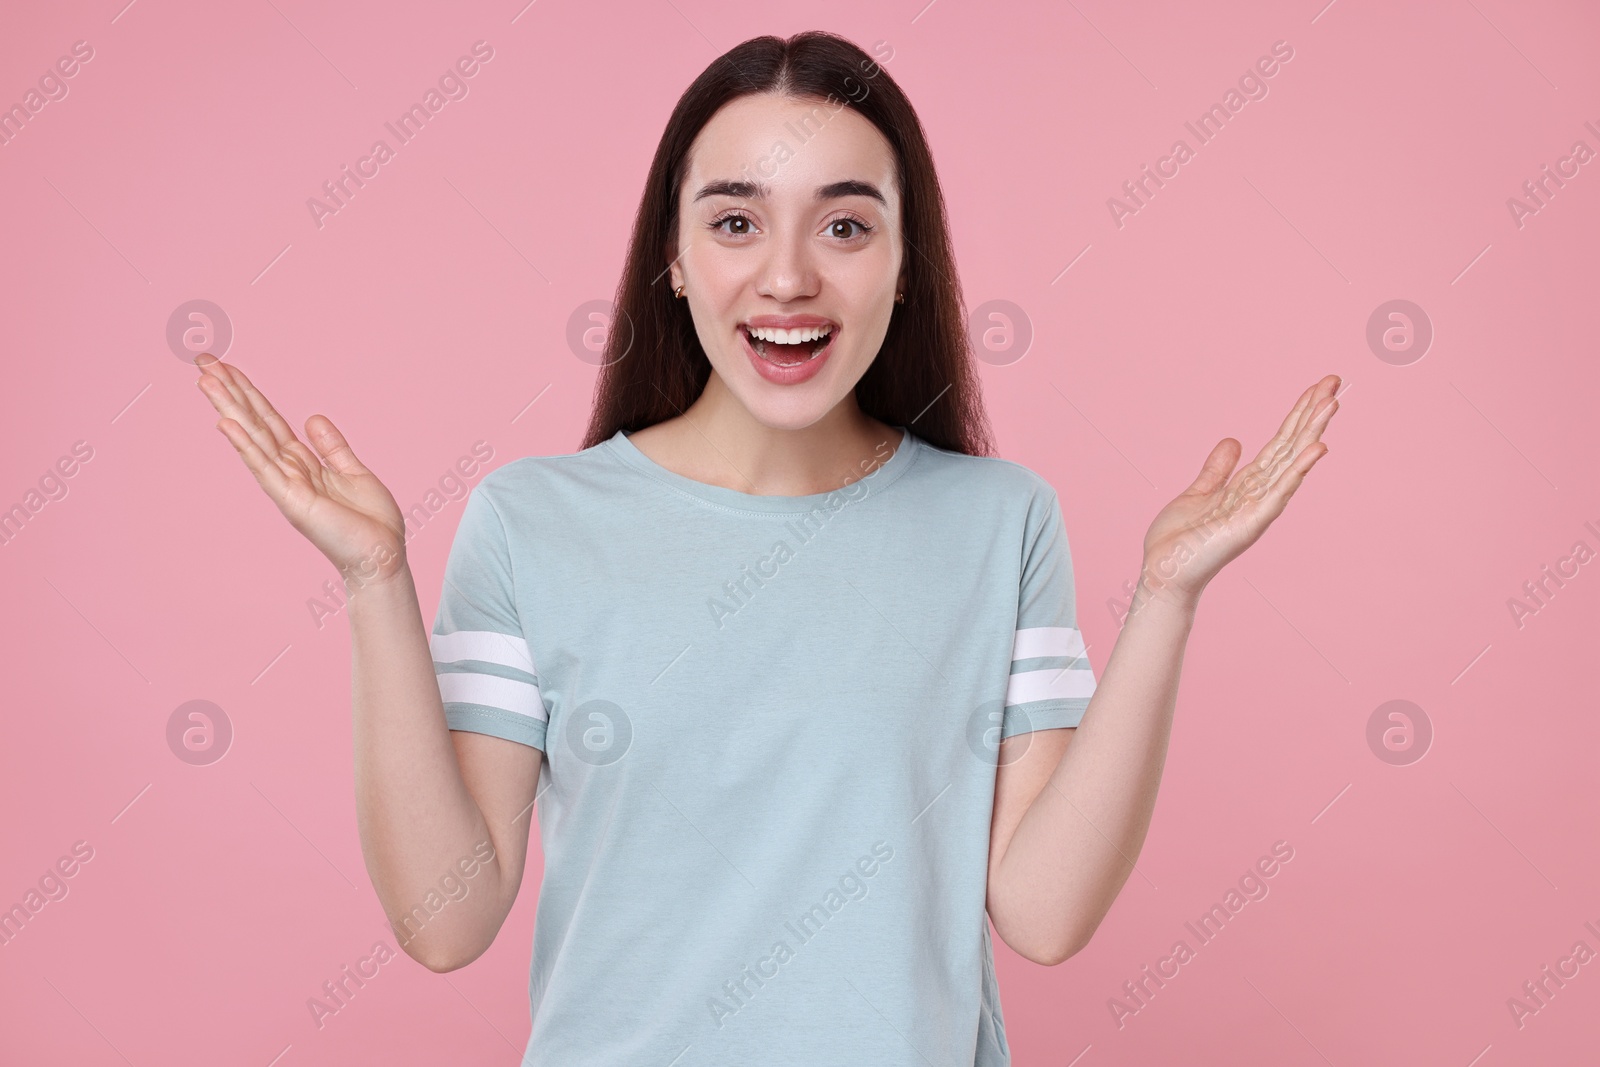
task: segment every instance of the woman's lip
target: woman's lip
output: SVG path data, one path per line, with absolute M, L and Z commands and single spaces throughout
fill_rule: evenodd
M 738 331 L 741 345 L 757 373 L 766 380 L 781 385 L 794 385 L 808 380 L 815 376 L 829 358 L 839 332 L 838 327 L 831 331 L 824 346 L 814 357 L 790 366 L 781 366 L 763 358 L 755 351 L 749 333 L 742 326 Z
M 826 326 L 838 329 L 838 324 L 824 317 L 803 315 L 786 316 L 770 315 L 761 315 L 742 322 L 741 326 L 751 328 L 791 329 L 814 328 Z

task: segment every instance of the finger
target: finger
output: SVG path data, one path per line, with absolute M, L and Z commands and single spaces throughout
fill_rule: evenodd
M 1298 437 L 1311 420 L 1315 418 L 1324 400 L 1336 396 L 1343 381 L 1336 375 L 1327 375 L 1312 387 L 1313 394 L 1302 413 L 1293 436 Z
M 277 413 L 246 376 L 244 371 L 230 363 L 224 363 L 222 369 L 227 375 L 227 386 L 237 402 L 254 417 L 254 423 L 272 436 L 272 440 L 281 450 L 299 442 L 290 425 Z M 310 453 L 302 446 L 298 449 L 303 458 L 310 459 Z
M 1321 435 L 1340 406 L 1338 400 L 1330 395 L 1321 402 L 1312 417 L 1302 428 L 1295 440 L 1295 456 L 1297 460 L 1300 453 L 1310 445 L 1320 440 Z
M 231 368 L 234 380 L 256 414 L 273 435 L 277 443 L 282 447 L 301 444 L 290 426 L 267 399 L 253 384 L 240 368 Z M 308 451 L 305 458 L 311 458 Z
M 1267 443 L 1251 464 L 1251 468 L 1266 478 L 1275 478 L 1282 467 L 1294 460 L 1305 445 L 1304 433 L 1307 427 L 1317 417 L 1324 392 L 1331 397 L 1340 383 L 1338 375 L 1328 375 L 1305 390 L 1301 395 L 1272 440 Z
M 1274 485 L 1272 491 L 1262 501 L 1261 513 L 1269 523 L 1282 513 L 1289 501 L 1302 483 L 1305 476 L 1318 460 L 1330 450 L 1326 443 L 1318 442 L 1314 446 L 1304 449 L 1296 461 Z
M 203 374 L 213 377 L 234 400 L 242 407 L 248 407 L 246 399 L 233 379 L 230 366 L 221 359 L 202 367 Z
M 265 396 L 257 389 L 240 368 L 230 367 L 235 384 L 248 400 L 251 410 L 272 435 L 275 442 L 282 451 L 295 457 L 313 482 L 320 484 L 322 465 L 310 449 L 300 440 L 286 420 L 279 414 Z
M 247 400 L 232 381 L 225 363 L 215 360 L 202 366 L 196 385 L 213 403 L 219 412 L 233 417 L 233 408 L 237 408 L 241 416 L 248 412 Z
M 1211 495 L 1227 481 L 1236 464 L 1241 446 L 1238 441 L 1232 438 L 1225 438 L 1216 445 L 1203 463 L 1201 470 L 1186 491 L 1191 493 Z
M 1304 390 L 1290 410 L 1275 436 L 1288 436 L 1292 430 L 1298 426 L 1303 412 L 1317 386 L 1313 385 Z
M 266 455 L 276 460 L 280 452 L 276 439 L 262 423 L 243 395 L 227 376 L 227 364 L 219 363 L 208 366 L 196 384 L 211 401 L 218 412 L 231 419 L 243 429 Z
M 350 476 L 369 472 L 355 455 L 344 436 L 326 416 L 314 415 L 306 422 L 306 433 L 321 460 L 330 468 L 341 475 Z
M 276 462 L 267 455 L 237 421 L 229 416 L 219 420 L 216 426 L 235 448 L 262 488 L 278 507 L 288 514 L 287 504 L 293 485 Z
M 1248 468 L 1241 474 L 1237 486 L 1231 487 L 1230 503 L 1236 502 L 1239 497 L 1255 500 L 1266 500 L 1273 495 L 1291 471 L 1310 469 L 1300 465 L 1305 462 L 1307 451 L 1320 442 L 1321 434 L 1338 407 L 1338 402 L 1330 395 L 1320 402 L 1308 422 L 1303 425 L 1292 442 L 1285 445 L 1271 467 L 1266 469 Z
M 321 467 L 311 454 L 248 380 L 241 369 L 234 365 L 225 363 L 221 365 L 229 391 L 241 410 L 249 418 L 239 420 L 268 455 L 281 462 L 291 459 L 302 466 L 309 477 L 314 477 Z M 274 426 L 274 419 L 280 425 Z
M 1249 469 L 1265 472 L 1280 463 L 1289 455 L 1288 444 L 1296 435 L 1303 424 L 1305 413 L 1316 391 L 1316 386 L 1310 386 L 1302 393 L 1281 424 L 1277 432 L 1262 448 L 1249 465 Z

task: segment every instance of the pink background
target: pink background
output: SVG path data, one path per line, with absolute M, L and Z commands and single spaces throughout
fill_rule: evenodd
M 1050 970 L 997 947 L 1008 1032 L 1019 1064 L 1558 1064 L 1592 1058 L 1600 1030 L 1600 963 L 1590 963 L 1519 1029 L 1506 1001 L 1600 926 L 1595 723 L 1600 566 L 1590 562 L 1519 629 L 1507 601 L 1600 525 L 1593 312 L 1600 162 L 1591 162 L 1519 229 L 1505 202 L 1600 124 L 1595 11 L 1577 2 L 1332 3 L 1122 4 L 721 3 L 364 5 L 111 2 L 19 7 L 0 39 L 0 103 L 16 101 L 80 39 L 95 55 L 0 153 L 5 222 L 0 507 L 16 503 L 81 439 L 94 454 L 0 554 L 7 668 L 0 906 L 10 906 L 81 839 L 95 854 L 0 955 L 0 1062 L 96 1064 L 515 1063 L 529 1029 L 526 989 L 538 863 L 494 948 L 469 968 L 441 977 L 400 955 L 319 1031 L 305 1001 L 388 933 L 359 852 L 351 777 L 348 628 L 340 615 L 318 630 L 307 606 L 334 570 L 281 518 L 213 427 L 214 413 L 164 339 L 168 316 L 186 300 L 216 301 L 236 330 L 227 358 L 248 370 L 294 425 L 325 412 L 408 507 L 480 439 L 503 461 L 577 449 L 595 373 L 564 341 L 573 309 L 611 295 L 650 154 L 676 96 L 713 57 L 749 36 L 823 27 L 894 51 L 885 66 L 918 106 L 941 168 L 969 307 L 1000 298 L 1022 307 L 1036 334 L 1024 359 L 981 369 L 1003 454 L 1047 476 L 1063 499 L 1091 662 L 1100 673 L 1119 630 L 1108 604 L 1136 572 L 1144 528 L 1225 435 L 1254 455 L 1302 389 L 1330 371 L 1346 383 L 1328 454 L 1268 535 L 1210 586 L 1189 645 L 1166 776 L 1140 866 L 1087 950 Z M 319 230 L 305 204 L 478 39 L 495 50 L 469 87 Z M 1119 229 L 1105 203 L 1200 115 L 1279 39 L 1295 54 L 1225 129 Z M 1225 930 L 1119 1029 L 1107 1004 L 1280 839 L 1295 855 Z M 194 698 L 222 706 L 236 731 L 225 759 L 192 767 L 167 747 L 168 716 Z M 1425 759 L 1401 767 L 1379 760 L 1365 738 L 1373 709 L 1394 698 L 1417 703 L 1435 731 Z M 1423 359 L 1393 366 L 1366 345 L 1368 316 L 1397 297 L 1422 306 L 1436 333 Z M 459 500 L 419 531 L 409 548 L 430 622 Z

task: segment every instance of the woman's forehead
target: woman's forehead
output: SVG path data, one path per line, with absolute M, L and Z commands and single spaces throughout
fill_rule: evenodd
M 895 196 L 895 160 L 892 148 L 875 126 L 851 107 L 817 98 L 756 94 L 738 98 L 721 108 L 699 133 L 688 156 L 685 177 L 691 203 L 696 191 L 710 183 L 721 181 L 748 182 L 769 188 L 774 195 L 810 195 L 824 185 L 853 180 L 874 184 L 887 198 Z

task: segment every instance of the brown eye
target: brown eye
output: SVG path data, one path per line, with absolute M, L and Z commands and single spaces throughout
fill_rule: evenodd
M 850 240 L 864 236 L 873 228 L 859 220 L 847 217 L 836 220 L 830 224 L 830 236 L 844 240 Z M 858 232 L 854 233 L 848 231 L 850 227 L 855 227 Z M 840 232 L 842 228 L 845 232 Z
M 735 213 L 722 216 L 709 223 L 709 228 L 714 231 L 723 229 L 725 225 L 739 224 L 743 227 L 736 230 L 731 228 L 723 231 L 731 235 L 742 236 L 750 234 L 751 220 L 744 216 Z

